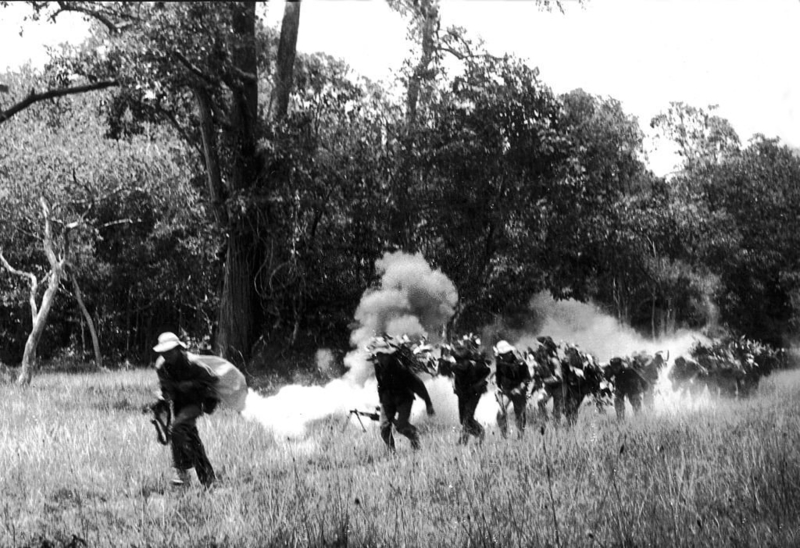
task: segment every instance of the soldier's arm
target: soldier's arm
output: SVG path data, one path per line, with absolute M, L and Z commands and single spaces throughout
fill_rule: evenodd
M 434 408 L 427 389 L 421 379 L 415 375 L 410 375 L 410 389 L 421 398 L 426 404 L 427 413 L 430 415 L 434 414 Z
M 164 367 L 164 359 L 159 356 L 155 363 L 155 367 L 160 387 L 161 397 L 166 400 L 173 400 L 173 384 L 172 380 L 167 373 Z
M 522 361 L 521 362 L 521 368 L 523 372 L 523 375 L 522 380 L 526 387 L 531 382 L 532 378 L 530 370 L 526 362 Z

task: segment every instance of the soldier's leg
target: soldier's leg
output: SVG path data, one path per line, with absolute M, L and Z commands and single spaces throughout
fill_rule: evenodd
M 392 431 L 393 422 L 396 412 L 395 403 L 388 397 L 380 397 L 381 404 L 379 429 L 381 437 L 386 445 L 391 451 L 395 451 L 395 443 Z
M 398 432 L 405 436 L 410 440 L 412 448 L 416 450 L 420 448 L 420 441 L 417 428 L 409 422 L 411 412 L 413 403 L 413 398 L 397 402 L 397 413 L 394 424 Z
M 204 446 L 200 438 L 196 425 L 188 434 L 190 451 L 193 464 L 199 480 L 201 484 L 207 487 L 214 483 L 216 478 L 215 473 L 205 451 Z
M 547 407 L 547 403 L 552 399 L 552 395 L 550 389 L 546 388 L 542 391 L 540 398 L 537 403 L 538 411 L 542 421 L 546 423 L 549 419 Z
M 655 397 L 654 390 L 655 390 L 654 385 L 651 384 L 648 388 L 644 391 L 642 399 L 643 405 L 647 408 L 652 410 L 654 407 L 654 401 Z
M 572 426 L 576 424 L 578 416 L 578 411 L 582 398 L 582 397 L 575 393 L 575 389 L 571 388 L 566 395 L 565 404 L 565 415 L 568 426 Z
M 499 406 L 498 412 L 496 418 L 498 427 L 503 437 L 507 437 L 507 432 L 508 428 L 507 421 L 507 408 L 509 401 L 507 397 L 499 391 L 496 394 L 496 399 Z
M 462 424 L 462 439 L 464 444 L 466 444 L 470 435 L 477 437 L 481 443 L 485 435 L 483 426 L 475 420 L 474 415 L 482 394 L 472 394 L 463 398 L 464 402 L 464 418 Z
M 522 437 L 527 421 L 527 414 L 526 410 L 527 406 L 527 398 L 525 394 L 513 397 L 512 401 L 515 417 L 515 421 L 518 434 L 518 437 Z
M 459 445 L 466 444 L 469 436 L 467 422 L 467 404 L 468 396 L 460 394 L 457 394 L 458 403 L 459 421 L 461 428 L 457 444 Z
M 642 408 L 643 394 L 642 392 L 636 392 L 629 395 L 630 402 L 635 414 L 640 413 Z
M 560 420 L 565 410 L 565 401 L 564 392 L 561 385 L 557 385 L 552 388 L 551 393 L 553 401 L 553 418 L 556 423 L 560 422 Z
M 198 465 L 198 477 L 200 478 L 200 467 L 206 467 L 204 471 L 211 466 L 206 456 L 196 428 L 196 419 L 203 414 L 200 407 L 196 405 L 189 405 L 176 410 L 175 417 L 171 426 L 171 449 L 173 461 L 173 465 L 176 470 L 176 477 L 172 482 L 177 485 L 181 485 L 189 479 L 188 470 Z
M 614 397 L 614 404 L 616 415 L 618 420 L 623 420 L 625 416 L 625 397 L 624 393 L 619 390 L 615 390 Z

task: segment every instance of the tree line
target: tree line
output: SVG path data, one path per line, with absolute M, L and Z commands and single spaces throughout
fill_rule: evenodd
M 647 168 L 640 121 L 625 112 L 619 101 L 578 90 L 555 94 L 534 68 L 511 55 L 494 55 L 461 28 L 441 28 L 436 0 L 391 3 L 418 45 L 391 89 L 354 74 L 342 59 L 295 50 L 302 4 L 287 2 L 280 29 L 263 26 L 257 2 L 130 3 L 32 2 L 31 17 L 57 19 L 62 11 L 80 12 L 93 21 L 91 36 L 83 45 L 54 51 L 43 72 L 24 68 L 0 75 L 8 90 L 0 99 L 0 360 L 34 368 L 37 354 L 44 357 L 94 350 L 95 361 L 145 360 L 157 332 L 177 329 L 241 365 L 271 348 L 346 347 L 353 313 L 364 290 L 375 282 L 375 260 L 387 251 L 418 252 L 455 282 L 460 301 L 450 329 L 462 332 L 499 322 L 511 329 L 530 322 L 530 298 L 538 292 L 595 303 L 649 336 L 707 326 L 781 346 L 797 332 L 800 166 L 797 151 L 760 134 L 744 143 L 715 109 L 672 103 L 650 123 L 677 146 L 684 163 L 677 173 L 660 178 Z M 25 353 L 47 300 L 51 298 L 32 353 Z

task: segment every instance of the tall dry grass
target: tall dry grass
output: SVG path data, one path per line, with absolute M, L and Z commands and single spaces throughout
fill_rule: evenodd
M 155 432 L 140 408 L 151 400 L 156 378 L 152 370 L 110 373 L 39 376 L 29 388 L 0 385 L 0 545 L 5 546 L 465 546 L 800 546 L 800 372 L 782 372 L 765 381 L 757 397 L 744 402 L 719 402 L 707 408 L 681 412 L 642 415 L 618 424 L 612 413 L 600 415 L 592 408 L 584 409 L 574 429 L 530 427 L 522 440 L 500 438 L 491 426 L 484 446 L 455 447 L 457 433 L 452 425 L 432 423 L 423 427 L 423 449 L 415 454 L 401 438 L 396 456 L 387 455 L 374 427 L 365 433 L 339 416 L 315 423 L 305 440 L 276 440 L 260 426 L 225 410 L 200 421 L 201 436 L 222 481 L 210 492 L 197 487 L 176 491 L 169 487 L 169 452 L 155 442 Z

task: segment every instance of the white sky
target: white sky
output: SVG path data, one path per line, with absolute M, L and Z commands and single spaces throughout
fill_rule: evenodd
M 650 118 L 668 107 L 669 101 L 683 101 L 698 107 L 719 104 L 718 114 L 728 119 L 745 142 L 756 132 L 781 139 L 791 146 L 800 147 L 800 74 L 796 59 L 800 51 L 800 0 L 588 0 L 583 8 L 569 1 L 565 14 L 541 12 L 531 0 L 442 0 L 443 26 L 455 24 L 465 27 L 472 36 L 483 38 L 492 54 L 513 53 L 540 68 L 540 78 L 558 93 L 580 87 L 588 92 L 621 100 L 627 113 L 637 116 L 647 132 Z M 357 71 L 374 79 L 388 79 L 400 66 L 410 47 L 405 41 L 405 22 L 381 0 L 304 0 L 297 48 L 306 52 L 322 51 L 344 59 Z M 24 37 L 19 37 L 22 5 L 0 10 L 0 69 L 30 60 L 39 67 L 46 58 L 42 45 L 83 38 L 87 26 L 77 18 L 60 20 L 57 25 L 26 23 Z M 656 154 L 650 164 L 656 172 L 669 172 L 673 158 Z M 270 2 L 268 22 L 276 25 L 283 12 L 282 2 Z

